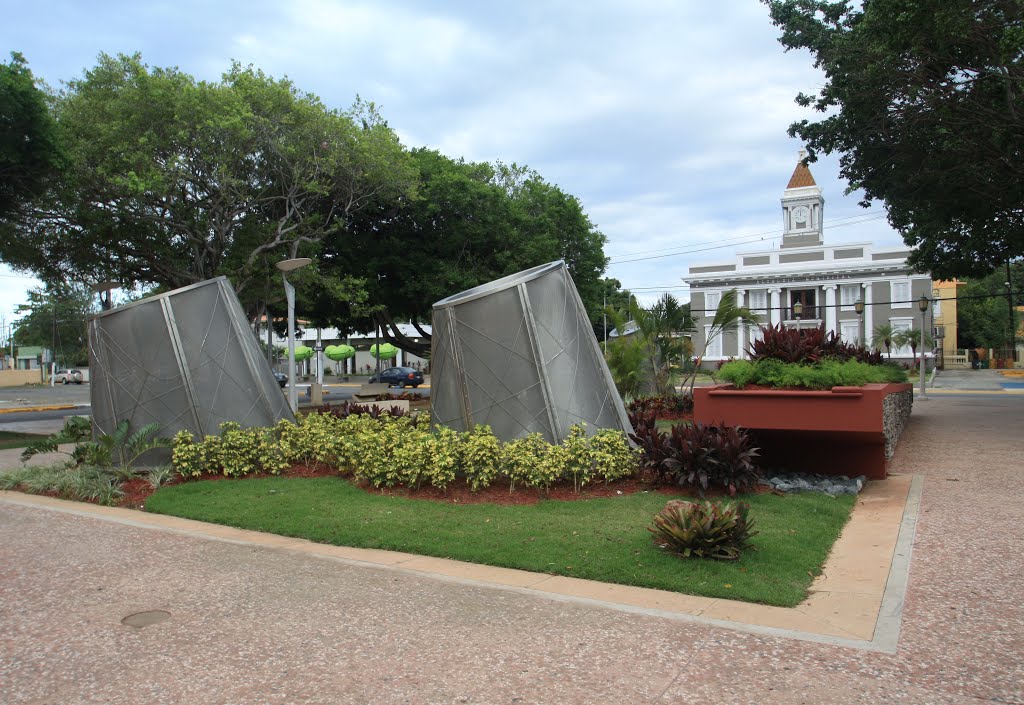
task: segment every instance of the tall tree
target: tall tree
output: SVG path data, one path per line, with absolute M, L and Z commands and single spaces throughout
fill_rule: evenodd
M 966 349 L 980 348 L 1006 349 L 1010 341 L 1015 340 L 1019 317 L 1015 308 L 1024 305 L 1024 262 L 1010 267 L 1009 278 L 1005 269 L 984 277 L 967 281 L 957 294 L 957 346 Z
M 841 174 L 853 188 L 863 188 L 865 205 L 876 199 L 884 200 L 890 222 L 915 250 L 909 261 L 917 268 L 940 278 L 983 276 L 1024 253 L 1024 4 L 1019 0 L 867 0 L 862 3 L 820 0 L 765 0 L 774 23 L 782 29 L 781 43 L 789 49 L 809 49 L 827 81 L 817 95 L 799 94 L 797 102 L 828 115 L 819 121 L 801 120 L 788 131 L 806 142 L 812 162 L 817 152 L 840 153 Z
M 358 102 L 350 112 L 333 111 L 286 79 L 275 79 L 256 69 L 234 64 L 219 82 L 199 82 L 175 68 L 148 68 L 138 56 L 100 56 L 96 66 L 69 84 L 57 99 L 54 114 L 71 162 L 67 174 L 47 208 L 39 208 L 20 224 L 26 241 L 36 243 L 31 254 L 0 248 L 0 257 L 15 266 L 33 270 L 49 282 L 69 278 L 104 279 L 174 288 L 219 275 L 228 275 L 246 303 L 277 295 L 280 287 L 273 276 L 273 261 L 312 251 L 321 240 L 345 227 L 350 218 L 374 199 L 398 197 L 408 192 L 414 177 L 399 141 L 371 104 Z
M 10 63 L 0 63 L 0 227 L 9 222 L 29 202 L 43 194 L 53 176 L 58 173 L 63 163 L 63 156 L 56 137 L 56 126 L 48 107 L 46 94 L 38 87 L 25 59 L 21 54 L 12 51 Z
M 318 256 L 320 271 L 329 278 L 362 274 L 367 294 L 361 301 L 338 297 L 328 290 L 306 291 L 314 320 L 346 330 L 382 327 L 385 339 L 413 353 L 426 354 L 430 344 L 419 344 L 401 335 L 396 323 L 410 321 L 418 326 L 431 321 L 431 305 L 439 299 L 529 267 L 564 258 L 593 320 L 600 316 L 600 278 L 606 262 L 603 252 L 604 237 L 588 219 L 577 200 L 526 169 L 453 160 L 433 150 L 417 149 L 410 153 L 420 175 L 415 196 L 402 199 L 381 199 L 351 219 L 350 229 L 325 240 Z
M 28 300 L 21 307 L 27 314 L 18 321 L 14 330 L 14 341 L 17 346 L 39 346 L 52 350 L 57 364 L 62 367 L 88 365 L 87 317 L 95 311 L 95 296 L 87 286 L 64 283 L 47 285 L 43 288 L 33 288 L 28 293 Z

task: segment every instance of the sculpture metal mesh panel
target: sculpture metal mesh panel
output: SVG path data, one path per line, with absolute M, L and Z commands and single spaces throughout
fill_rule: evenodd
M 563 261 L 558 261 L 524 271 L 460 293 L 433 304 L 431 375 L 432 423 L 466 431 L 476 424 L 489 424 L 497 437 L 507 441 L 538 431 L 551 443 L 561 443 L 574 423 L 586 422 L 589 431 L 609 427 L 630 431 L 629 421 L 575 286 Z
M 271 426 L 281 419 L 293 419 L 291 411 L 249 327 L 235 293 L 225 277 L 220 277 L 93 315 L 89 323 L 89 343 L 92 419 L 94 432 L 111 434 L 120 421 L 127 419 L 132 430 L 154 421 L 160 424 L 160 436 L 170 436 L 185 428 L 197 436 L 219 433 L 219 424 L 232 420 L 244 426 Z

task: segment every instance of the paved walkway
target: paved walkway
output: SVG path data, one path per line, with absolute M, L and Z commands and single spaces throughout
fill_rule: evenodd
M 1020 702 L 1024 699 L 1024 611 L 1018 598 L 1024 512 L 1019 459 L 1024 397 L 991 394 L 919 400 L 891 468 L 905 481 L 912 474 L 923 486 L 905 600 L 891 611 L 900 614 L 899 640 L 893 649 L 869 649 L 722 626 L 721 621 L 675 618 L 652 611 L 617 608 L 593 599 L 496 588 L 481 581 L 445 577 L 302 550 L 287 538 L 260 545 L 207 530 L 156 530 L 128 521 L 0 502 L 0 689 L 5 703 L 512 703 L 735 702 L 739 703 Z M 156 609 L 170 617 L 145 627 L 124 626 L 122 618 Z

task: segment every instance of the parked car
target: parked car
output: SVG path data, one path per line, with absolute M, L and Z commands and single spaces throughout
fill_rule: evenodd
M 391 367 L 382 370 L 379 376 L 375 375 L 370 378 L 370 383 L 386 383 L 390 386 L 398 386 L 402 388 L 409 387 L 416 388 L 424 382 L 424 377 L 422 372 L 410 367 Z
M 274 376 L 278 383 L 281 388 L 287 387 L 288 380 L 288 376 L 284 373 L 273 369 Z
M 84 376 L 80 370 L 74 369 L 68 370 L 61 370 L 57 372 L 54 377 L 54 383 L 70 384 L 68 383 L 82 384 L 84 380 Z

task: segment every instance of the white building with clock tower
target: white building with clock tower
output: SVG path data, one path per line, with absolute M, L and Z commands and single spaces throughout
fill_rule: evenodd
M 804 160 L 803 150 L 781 200 L 784 225 L 781 244 L 778 249 L 738 252 L 731 261 L 691 266 L 683 279 L 691 288 L 691 310 L 698 321 L 694 344 L 698 352 L 702 349 L 722 292 L 737 290 L 737 303 L 757 312 L 762 324 L 809 328 L 822 326 L 850 341 L 871 340 L 875 327 L 888 322 L 894 330 L 919 329 L 923 320 L 916 301 L 922 294 L 932 298 L 931 276 L 912 272 L 906 262 L 910 252 L 904 247 L 876 248 L 870 241 L 826 246 L 824 236 L 824 198 Z M 756 327 L 730 331 L 710 341 L 703 361 L 709 364 L 732 358 L 746 358 L 750 342 L 761 333 Z M 911 359 L 910 347 L 892 350 L 892 358 Z M 863 301 L 863 314 L 857 314 L 857 301 Z

